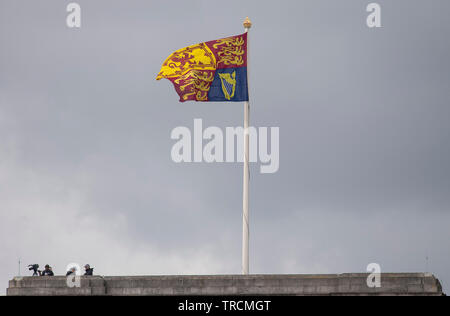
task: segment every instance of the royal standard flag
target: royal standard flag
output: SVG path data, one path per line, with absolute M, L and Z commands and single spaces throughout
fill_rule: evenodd
M 243 101 L 248 101 L 247 68 L 247 33 L 244 34 L 198 44 L 189 46 L 178 50 L 173 53 L 165 60 L 159 73 L 156 79 L 159 80 L 165 78 L 172 82 L 176 91 L 180 97 L 180 102 L 191 101 L 200 101 L 204 102 L 213 101 L 228 101 L 232 102 Z

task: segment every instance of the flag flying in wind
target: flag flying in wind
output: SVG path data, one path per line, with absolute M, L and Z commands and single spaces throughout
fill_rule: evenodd
M 172 82 L 176 91 L 180 97 L 180 102 L 191 101 L 228 101 L 232 102 L 241 101 L 248 101 L 247 68 L 247 33 L 244 34 L 198 44 L 189 46 L 178 50 L 173 53 L 165 60 L 159 73 L 156 79 L 159 80 L 165 78 Z

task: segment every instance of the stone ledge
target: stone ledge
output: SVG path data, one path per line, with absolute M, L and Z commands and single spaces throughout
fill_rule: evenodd
M 298 275 L 194 275 L 150 276 L 103 276 L 81 277 L 81 286 L 77 288 L 67 288 L 65 276 L 46 277 L 17 277 L 10 281 L 6 294 L 11 296 L 34 295 L 44 295 L 57 296 L 128 295 L 138 296 L 145 295 L 284 295 L 294 296 L 315 295 L 414 295 L 443 296 L 441 284 L 432 274 L 416 273 L 386 273 L 381 275 L 381 288 L 370 288 L 366 286 L 367 273 L 348 273 L 346 274 Z

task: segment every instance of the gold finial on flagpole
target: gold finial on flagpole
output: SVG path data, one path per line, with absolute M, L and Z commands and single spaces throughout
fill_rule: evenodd
M 251 28 L 252 24 L 249 18 L 247 16 L 243 23 L 244 28 L 249 29 Z

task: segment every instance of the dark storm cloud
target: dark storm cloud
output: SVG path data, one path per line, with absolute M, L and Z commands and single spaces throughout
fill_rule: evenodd
M 16 271 L 17 260 L 52 262 L 60 275 L 69 262 L 91 263 L 103 274 L 143 273 L 240 273 L 242 166 L 238 164 L 174 164 L 170 157 L 172 128 L 179 126 L 193 127 L 193 118 L 202 118 L 204 126 L 237 126 L 243 123 L 243 105 L 222 103 L 181 104 L 169 81 L 154 81 L 162 62 L 171 52 L 186 45 L 241 33 L 243 18 L 248 15 L 255 24 L 250 34 L 251 122 L 255 126 L 280 126 L 280 170 L 273 175 L 260 174 L 258 165 L 251 166 L 251 273 L 315 273 L 363 271 L 369 262 L 380 262 L 383 271 L 424 271 L 428 255 L 430 268 L 448 287 L 450 256 L 449 210 L 450 200 L 450 118 L 450 81 L 448 1 L 378 1 L 382 7 L 382 29 L 370 29 L 365 25 L 367 1 L 232 1 L 223 7 L 212 1 L 78 1 L 82 9 L 82 28 L 74 31 L 65 27 L 65 3 L 58 1 L 0 1 L 0 237 L 3 288 Z

